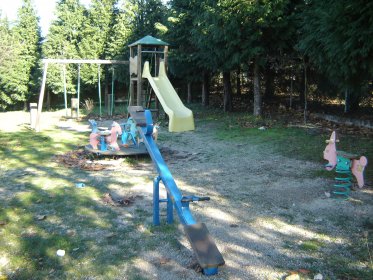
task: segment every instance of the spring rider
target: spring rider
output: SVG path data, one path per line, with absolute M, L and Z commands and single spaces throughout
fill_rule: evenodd
M 117 138 L 122 135 L 122 131 L 121 127 L 118 123 L 114 121 L 111 126 L 111 129 L 109 130 L 100 131 L 95 120 L 88 120 L 92 127 L 92 131 L 90 135 L 90 145 L 91 145 L 93 149 L 98 150 L 104 151 L 109 150 L 116 151 L 120 150 L 119 146 L 117 142 Z
M 348 199 L 351 190 L 352 184 L 352 175 L 356 178 L 357 184 L 361 189 L 364 185 L 364 176 L 363 172 L 368 162 L 367 158 L 364 156 L 360 156 L 355 155 L 342 151 L 337 151 L 336 144 L 339 141 L 336 136 L 336 132 L 333 131 L 329 140 L 326 140 L 327 145 L 323 153 L 324 157 L 328 162 L 325 166 L 326 170 L 330 171 L 335 168 L 337 174 L 335 178 L 336 183 L 334 185 L 334 189 L 333 194 L 337 196 L 343 198 Z

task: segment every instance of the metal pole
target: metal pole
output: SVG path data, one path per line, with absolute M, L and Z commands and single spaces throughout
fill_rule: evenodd
M 44 62 L 43 76 L 41 89 L 40 91 L 38 105 L 38 109 L 36 121 L 35 130 L 38 132 L 40 132 L 40 120 L 42 109 L 43 102 L 45 89 L 46 81 L 47 76 L 48 62 Z
M 100 64 L 98 64 L 98 87 L 99 103 L 99 112 L 100 118 L 102 114 L 101 101 L 101 91 L 100 76 Z
M 167 222 L 168 224 L 172 224 L 173 222 L 173 205 L 172 201 L 171 196 L 168 191 L 167 193 Z
M 72 63 L 79 64 L 123 64 L 121 65 L 129 64 L 129 61 L 117 60 L 92 60 L 86 59 L 88 60 L 80 59 L 43 59 L 42 61 L 45 63 L 53 63 L 68 64 Z
M 143 105 L 142 98 L 142 59 L 141 50 L 142 46 L 140 45 L 138 45 L 138 51 L 137 56 L 138 54 L 137 69 L 137 106 L 141 106 Z
M 153 224 L 157 226 L 160 225 L 160 220 L 159 201 L 159 184 L 161 179 L 160 176 L 158 176 L 154 179 L 153 184 Z
M 68 116 L 67 109 L 67 96 L 66 81 L 66 68 L 64 64 L 63 66 L 63 80 L 64 94 L 65 110 L 65 114 L 66 118 Z
M 111 98 L 112 98 L 111 103 L 111 116 L 113 115 L 114 101 L 114 85 L 115 71 L 113 66 L 112 71 L 112 83 Z
M 79 112 L 80 96 L 80 64 L 78 64 L 78 79 L 77 94 L 78 101 L 77 108 L 77 116 L 79 119 Z

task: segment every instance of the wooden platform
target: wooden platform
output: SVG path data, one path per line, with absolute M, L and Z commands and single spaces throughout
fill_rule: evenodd
M 120 150 L 118 151 L 110 151 L 112 150 L 102 151 L 100 149 L 100 145 L 98 145 L 98 149 L 93 149 L 91 145 L 87 145 L 85 146 L 85 150 L 89 152 L 97 155 L 100 156 L 100 155 L 105 156 L 126 156 L 141 155 L 148 154 L 148 153 L 144 144 L 140 144 L 139 148 L 132 146 L 126 147 L 120 146 Z
M 203 223 L 199 223 L 192 225 L 184 225 L 184 230 L 187 237 L 196 255 L 199 264 L 203 269 L 216 267 L 226 264 L 222 256 L 215 243 L 211 237 L 205 224 Z

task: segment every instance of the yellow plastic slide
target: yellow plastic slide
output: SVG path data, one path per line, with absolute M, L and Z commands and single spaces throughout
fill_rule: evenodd
M 159 77 L 152 77 L 150 73 L 149 66 L 149 61 L 145 62 L 142 77 L 148 79 L 148 80 L 160 102 L 165 112 L 169 117 L 169 132 L 180 132 L 194 130 L 195 128 L 194 123 L 193 112 L 189 109 L 185 107 L 169 80 L 166 74 L 164 62 L 161 62 L 159 68 Z

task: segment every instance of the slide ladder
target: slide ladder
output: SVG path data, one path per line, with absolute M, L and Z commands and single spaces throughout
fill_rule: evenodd
M 200 201 L 204 201 L 209 200 L 209 197 L 187 196 L 183 196 L 177 185 L 160 152 L 152 136 L 153 130 L 153 122 L 150 110 L 145 110 L 140 106 L 131 106 L 127 109 L 131 116 L 135 121 L 139 129 L 140 134 L 157 170 L 158 174 L 153 183 L 153 224 L 160 225 L 159 204 L 163 202 L 167 203 L 167 223 L 173 223 L 173 209 L 175 209 L 180 221 L 184 228 L 184 231 L 195 253 L 197 260 L 205 275 L 213 275 L 218 273 L 218 267 L 225 264 L 225 262 L 213 239 L 210 235 L 205 224 L 196 222 L 191 213 L 189 206 L 189 202 Z M 167 199 L 160 199 L 159 194 L 159 187 L 161 181 L 164 185 L 167 192 Z

